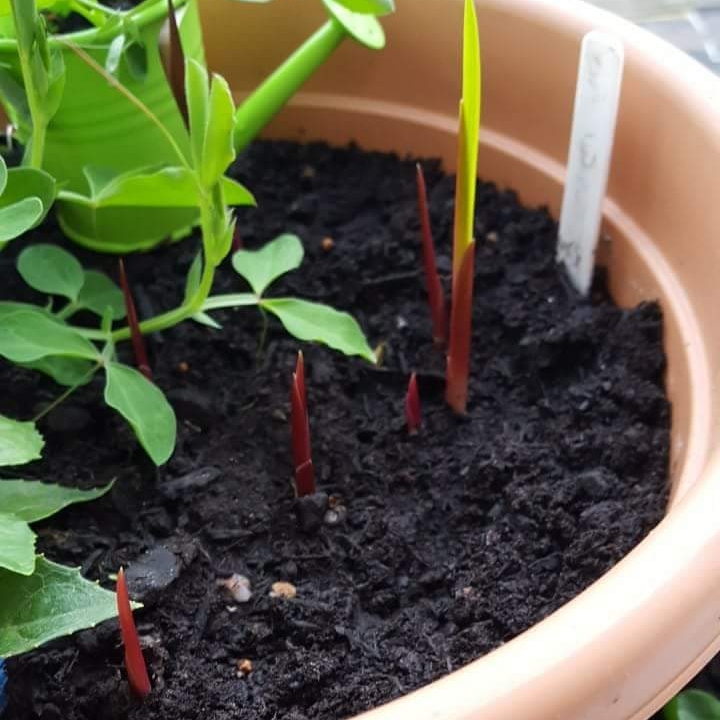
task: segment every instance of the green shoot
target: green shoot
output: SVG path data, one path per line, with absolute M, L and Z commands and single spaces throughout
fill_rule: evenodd
M 465 0 L 463 55 L 463 95 L 459 107 L 458 163 L 456 181 L 453 256 L 453 270 L 449 349 L 447 361 L 447 380 L 446 399 L 453 410 L 459 414 L 466 413 L 469 375 L 471 338 L 474 258 L 475 242 L 473 236 L 481 96 L 481 70 L 477 20 L 473 0 Z

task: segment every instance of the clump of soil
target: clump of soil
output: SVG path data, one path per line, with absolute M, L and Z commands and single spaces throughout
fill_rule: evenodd
M 41 550 L 103 582 L 122 564 L 140 566 L 135 583 L 147 606 L 137 613 L 155 690 L 141 706 L 129 699 L 115 621 L 10 661 L 10 717 L 75 720 L 188 718 L 250 720 L 340 718 L 353 715 L 420 687 L 508 641 L 574 597 L 625 555 L 661 519 L 667 497 L 669 410 L 663 384 L 662 318 L 652 302 L 629 310 L 614 306 L 600 273 L 588 301 L 571 291 L 554 263 L 556 225 L 545 210 L 523 208 L 513 193 L 479 185 L 471 398 L 467 418 L 456 418 L 444 405 L 443 356 L 433 349 L 420 259 L 413 163 L 388 155 L 314 145 L 257 142 L 236 164 L 233 173 L 255 191 L 260 207 L 239 211 L 241 236 L 247 247 L 257 247 L 283 231 L 298 232 L 307 251 L 304 265 L 270 290 L 331 304 L 354 314 L 373 344 L 385 343 L 384 365 L 375 367 L 316 346 L 304 346 L 314 459 L 321 489 L 332 496 L 335 522 L 310 535 L 299 531 L 293 510 L 288 396 L 298 343 L 272 322 L 266 346 L 258 350 L 262 319 L 253 308 L 219 313 L 222 333 L 189 322 L 152 340 L 155 380 L 168 394 L 180 418 L 177 452 L 165 468 L 152 469 L 122 422 L 101 404 L 98 384 L 85 388 L 48 417 L 46 459 L 31 466 L 31 475 L 79 487 L 118 478 L 111 495 L 38 525 Z M 144 317 L 178 301 L 197 242 L 188 241 L 127 259 L 128 270 Z M 441 272 L 449 274 L 454 181 L 434 161 L 425 164 Z M 27 418 L 29 405 L 44 405 L 59 392 L 51 383 L 3 363 L 1 413 Z M 403 416 L 404 395 L 410 371 L 417 370 L 425 422 L 418 437 L 407 437 Z M 1 261 L 4 296 L 26 296 L 5 253 Z M 238 603 L 221 583 L 235 574 L 248 578 L 252 597 Z M 219 274 L 217 292 L 244 291 L 243 283 L 228 267 Z M 58 236 L 49 223 L 36 239 Z M 107 259 L 83 255 L 86 264 L 110 263 Z

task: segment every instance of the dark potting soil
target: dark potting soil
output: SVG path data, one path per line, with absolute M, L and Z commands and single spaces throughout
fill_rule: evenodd
M 100 403 L 100 379 L 48 416 L 42 425 L 47 441 L 45 459 L 31 466 L 30 475 L 84 488 L 118 478 L 109 496 L 36 525 L 41 551 L 104 582 L 122 564 L 137 572 L 138 559 L 163 566 L 162 578 L 132 584 L 146 604 L 137 616 L 155 689 L 142 706 L 129 699 L 115 620 L 10 661 L 10 719 L 272 719 L 346 718 L 420 687 L 508 641 L 577 595 L 634 547 L 662 517 L 666 501 L 670 412 L 663 388 L 662 318 L 655 303 L 624 310 L 614 306 L 598 273 L 590 300 L 577 298 L 554 265 L 555 223 L 544 210 L 521 208 L 514 194 L 481 183 L 478 194 L 472 382 L 468 417 L 459 420 L 443 404 L 443 355 L 433 349 L 421 267 L 413 163 L 388 155 L 289 143 L 258 143 L 239 160 L 233 172 L 256 192 L 260 208 L 239 211 L 241 238 L 252 249 L 285 231 L 298 232 L 307 251 L 304 264 L 270 291 L 325 302 L 354 313 L 373 344 L 385 343 L 382 367 L 304 344 L 314 460 L 321 489 L 334 496 L 336 522 L 309 536 L 299 530 L 294 515 L 288 415 L 289 386 L 299 344 L 272 321 L 266 345 L 258 354 L 261 319 L 252 308 L 218 313 L 222 333 L 189 322 L 154 339 L 151 346 L 157 384 L 167 392 L 180 418 L 177 452 L 165 468 L 153 469 L 122 422 Z M 143 316 L 178 302 L 197 241 L 190 240 L 126 261 Z M 0 413 L 27 418 L 59 393 L 51 382 L 2 364 Z M 433 161 L 425 164 L 441 271 L 449 272 L 454 183 Z M 425 422 L 418 437 L 407 436 L 402 415 L 409 371 L 417 369 Z M 248 603 L 236 603 L 217 582 L 235 573 L 248 577 L 254 593 Z M 30 297 L 21 287 L 8 251 L 1 256 L 4 295 Z M 245 291 L 243 282 L 227 267 L 218 274 L 217 292 Z M 292 600 L 268 596 L 276 581 L 292 582 L 298 592 Z M 113 267 L 109 259 L 80 253 L 85 263 Z M 35 239 L 58 236 L 50 224 Z

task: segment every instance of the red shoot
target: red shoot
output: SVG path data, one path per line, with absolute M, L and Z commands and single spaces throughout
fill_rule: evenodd
M 120 283 L 124 298 L 128 323 L 135 359 L 138 369 L 147 379 L 152 381 L 152 372 L 148 360 L 143 337 L 139 327 L 138 317 L 126 274 L 122 257 L 119 261 L 119 273 Z
M 474 260 L 475 241 L 472 241 L 462 256 L 460 267 L 453 279 L 449 350 L 447 360 L 447 372 L 446 401 L 457 414 L 465 414 L 467 401 L 471 343 Z
M 433 342 L 439 346 L 444 346 L 447 338 L 447 314 L 443 289 L 437 269 L 435 253 L 428 207 L 426 185 L 422 168 L 419 162 L 416 166 L 416 174 L 418 202 L 422 234 L 422 248 L 424 268 L 433 329 Z
M 129 684 L 134 693 L 143 699 L 151 692 L 151 685 L 133 617 L 123 569 L 121 566 L 117 578 L 116 595 L 122 641 L 125 649 L 125 663 Z
M 310 436 L 305 384 L 304 359 L 301 351 L 298 355 L 291 391 L 291 433 L 293 458 L 295 469 L 295 477 L 296 493 L 298 497 L 314 494 L 316 490 L 314 470 L 311 454 Z
M 421 406 L 415 371 L 411 375 L 405 401 L 405 414 L 408 432 L 411 435 L 416 434 L 421 424 Z

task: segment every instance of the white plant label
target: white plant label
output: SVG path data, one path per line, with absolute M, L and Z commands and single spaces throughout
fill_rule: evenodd
M 583 38 L 581 49 L 566 178 L 560 216 L 557 252 L 557 261 L 565 265 L 571 282 L 581 294 L 587 295 L 591 285 L 596 248 L 599 238 L 603 201 L 605 197 L 621 89 L 624 58 L 623 45 L 617 38 L 597 31 L 592 31 Z

